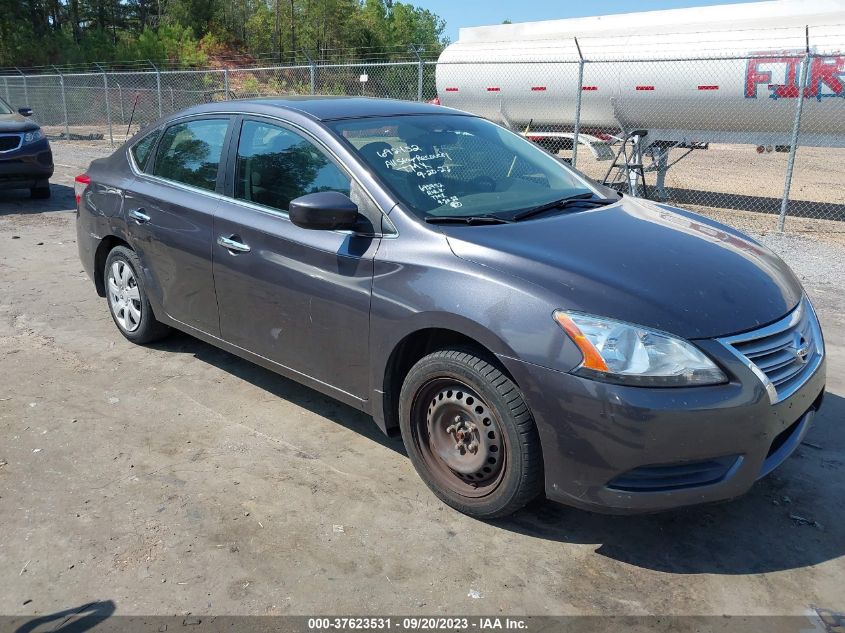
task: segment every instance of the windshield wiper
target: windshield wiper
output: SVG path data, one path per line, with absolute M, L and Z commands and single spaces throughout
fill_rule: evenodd
M 587 192 L 588 193 L 578 194 L 533 207 L 517 213 L 509 219 L 516 222 L 532 217 L 549 210 L 558 208 L 563 209 L 571 205 L 580 204 L 590 204 L 598 206 L 604 206 L 618 202 L 618 199 L 604 198 L 595 198 L 593 193 Z
M 432 224 L 462 224 L 473 225 L 496 224 L 510 223 L 513 220 L 500 217 L 492 216 L 426 216 L 425 221 Z

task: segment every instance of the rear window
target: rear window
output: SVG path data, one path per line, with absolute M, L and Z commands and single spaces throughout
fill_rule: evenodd
M 226 133 L 229 123 L 229 119 L 206 119 L 190 121 L 169 126 L 164 132 L 158 147 L 153 173 L 157 176 L 199 188 L 213 191 L 216 187 L 218 170 Z
M 143 171 L 153 148 L 161 133 L 160 128 L 152 132 L 134 144 L 130 150 L 137 166 Z

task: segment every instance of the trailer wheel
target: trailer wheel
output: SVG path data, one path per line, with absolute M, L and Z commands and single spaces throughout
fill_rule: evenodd
M 555 155 L 565 148 L 566 144 L 565 139 L 550 137 L 548 138 L 541 138 L 534 141 L 534 142 L 547 151 Z

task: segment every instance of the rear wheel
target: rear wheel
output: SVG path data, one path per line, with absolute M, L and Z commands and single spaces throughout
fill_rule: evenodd
M 110 313 L 120 332 L 130 341 L 140 344 L 148 343 L 160 339 L 168 334 L 170 328 L 156 320 L 144 290 L 142 279 L 138 273 L 141 269 L 140 260 L 131 249 L 118 245 L 109 254 L 106 261 L 104 273 L 105 287 Z
M 534 422 L 517 386 L 494 365 L 469 351 L 443 350 L 424 357 L 410 371 L 400 394 L 400 423 L 404 442 L 412 462 L 423 480 L 445 503 L 470 516 L 487 519 L 509 515 L 536 497 L 542 490 L 542 459 L 539 440 Z

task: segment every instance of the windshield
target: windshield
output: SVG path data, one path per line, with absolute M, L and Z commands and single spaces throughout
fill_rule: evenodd
M 375 173 L 413 212 L 424 218 L 443 216 L 479 217 L 513 213 L 574 195 L 593 193 L 587 184 L 558 161 L 528 141 L 486 120 L 475 117 L 445 114 L 441 115 L 419 115 L 345 120 L 329 123 L 330 127 L 350 144 Z
M 0 115 L 11 114 L 12 110 L 7 104 L 4 100 L 0 99 Z

